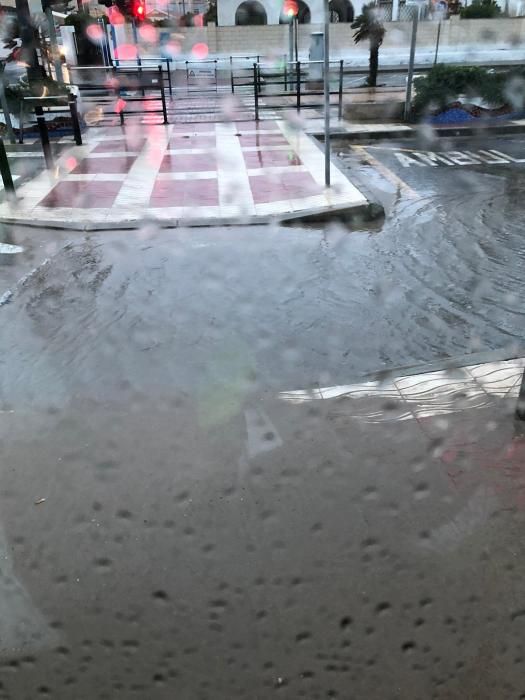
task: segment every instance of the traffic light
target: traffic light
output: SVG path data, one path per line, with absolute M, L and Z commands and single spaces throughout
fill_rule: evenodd
M 146 18 L 146 7 L 145 0 L 133 0 L 132 7 L 132 13 L 133 19 L 137 22 L 143 22 Z
M 282 13 L 286 19 L 292 19 L 297 16 L 299 10 L 299 6 L 296 0 L 285 0 L 283 6 Z
M 129 20 L 139 23 L 146 19 L 146 0 L 114 0 L 114 4 L 121 14 L 121 15 Z M 98 0 L 99 4 L 104 4 L 108 6 L 113 4 L 113 0 Z

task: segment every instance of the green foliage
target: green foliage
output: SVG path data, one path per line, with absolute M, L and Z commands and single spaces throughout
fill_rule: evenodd
M 371 4 L 363 5 L 362 12 L 354 21 L 350 27 L 357 30 L 353 36 L 355 44 L 368 39 L 370 52 L 369 65 L 369 72 L 367 80 L 368 86 L 375 87 L 377 82 L 379 48 L 383 41 L 384 36 L 386 32 L 379 15 L 377 6 Z
M 482 98 L 487 104 L 497 107 L 508 102 L 507 87 L 515 80 L 523 81 L 525 77 L 525 68 L 514 68 L 510 70 L 497 72 L 480 67 L 468 67 L 437 64 L 424 76 L 414 79 L 415 93 L 412 106 L 414 116 L 419 116 L 429 111 L 435 111 L 443 108 L 463 95 Z
M 350 27 L 357 30 L 353 36 L 355 44 L 365 40 L 369 40 L 371 46 L 379 47 L 382 43 L 386 31 L 378 14 L 377 6 L 371 4 L 363 5 L 362 12 L 354 21 Z
M 495 0 L 473 0 L 473 2 L 469 5 L 460 9 L 460 14 L 461 18 L 469 19 L 482 18 L 492 18 L 501 15 L 501 9 Z
M 206 25 L 213 21 L 217 25 L 217 0 L 209 0 L 207 9 L 204 15 L 204 22 Z

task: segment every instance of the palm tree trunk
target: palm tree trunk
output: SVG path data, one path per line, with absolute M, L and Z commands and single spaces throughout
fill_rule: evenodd
M 369 66 L 369 70 L 368 85 L 371 87 L 376 87 L 377 80 L 378 66 L 378 62 L 379 46 L 374 44 L 370 46 Z
M 16 0 L 16 8 L 21 42 L 22 56 L 23 60 L 28 66 L 27 71 L 29 80 L 40 79 L 43 77 L 43 70 L 39 65 L 36 50 L 38 43 L 36 31 L 33 25 L 29 7 L 28 0 Z

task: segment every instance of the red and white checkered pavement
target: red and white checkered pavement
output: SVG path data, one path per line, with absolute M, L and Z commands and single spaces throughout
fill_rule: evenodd
M 332 164 L 332 188 L 325 189 L 323 153 L 310 137 L 300 131 L 292 130 L 282 121 L 177 124 L 173 125 L 127 125 L 122 128 L 94 128 L 89 131 L 83 146 L 73 147 L 62 154 L 53 173 L 44 172 L 19 189 L 17 202 L 0 204 L 0 217 L 5 220 L 99 228 L 136 224 L 146 219 L 168 224 L 259 219 L 270 216 L 282 217 L 343 207 L 358 207 L 366 204 L 366 199 L 336 166 Z

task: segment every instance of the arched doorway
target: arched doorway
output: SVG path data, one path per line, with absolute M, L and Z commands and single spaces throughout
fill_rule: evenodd
M 235 25 L 267 25 L 267 16 L 266 11 L 262 4 L 256 0 L 247 0 L 241 3 L 238 7 L 235 14 Z
M 285 0 L 280 16 L 279 23 L 281 24 L 288 23 L 293 16 L 297 16 L 298 24 L 307 24 L 311 22 L 311 14 L 310 9 L 304 0 Z
M 354 10 L 352 4 L 347 0 L 331 0 L 329 4 L 330 16 L 330 20 L 332 23 L 347 22 L 352 22 L 354 19 Z

